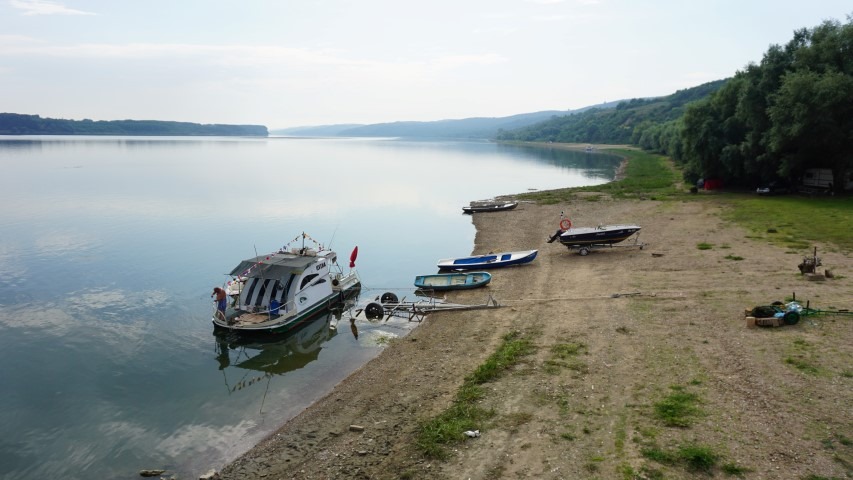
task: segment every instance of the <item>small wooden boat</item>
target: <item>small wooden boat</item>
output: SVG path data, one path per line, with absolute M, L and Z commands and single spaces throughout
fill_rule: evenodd
M 443 259 L 438 261 L 437 265 L 440 270 L 475 270 L 504 267 L 529 263 L 536 258 L 538 251 L 536 250 L 496 253 L 457 258 Z
M 479 203 L 474 202 L 471 206 L 462 207 L 464 213 L 468 214 L 484 212 L 489 212 L 506 211 L 514 209 L 518 204 L 518 202 L 501 202 Z
M 420 289 L 440 291 L 470 289 L 481 287 L 487 285 L 491 280 L 491 275 L 487 272 L 470 272 L 466 273 L 452 273 L 424 275 L 415 277 L 414 285 Z

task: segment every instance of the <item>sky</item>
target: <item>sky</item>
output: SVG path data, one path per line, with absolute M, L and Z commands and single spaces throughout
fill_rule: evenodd
M 730 77 L 750 63 L 758 63 L 770 45 L 788 43 L 796 29 L 815 27 L 827 19 L 845 23 L 853 8 L 849 0 L 645 0 L 259 0 L 0 0 L 0 112 L 35 114 L 52 118 L 107 120 L 130 119 L 264 125 L 272 129 L 298 126 L 497 117 L 547 110 L 569 110 L 622 99 L 662 96 L 710 81 Z

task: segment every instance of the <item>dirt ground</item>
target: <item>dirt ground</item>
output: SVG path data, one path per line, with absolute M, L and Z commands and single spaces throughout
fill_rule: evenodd
M 503 308 L 432 314 L 408 336 L 392 342 L 383 353 L 336 387 L 334 391 L 219 473 L 223 479 L 363 479 L 622 478 L 736 478 L 760 479 L 853 478 L 853 317 L 806 316 L 797 325 L 774 328 L 747 328 L 743 309 L 795 296 L 817 308 L 853 308 L 853 259 L 827 245 L 817 245 L 825 268 L 830 268 L 836 277 L 822 281 L 807 281 L 796 268 L 805 253 L 773 246 L 722 220 L 723 204 L 712 197 L 681 202 L 577 197 L 569 204 L 542 206 L 524 202 L 514 211 L 473 215 L 477 240 L 473 254 L 539 248 L 539 256 L 532 264 L 493 271 L 492 283 L 484 289 L 453 293 L 447 299 L 462 303 L 482 303 L 490 293 Z M 413 445 L 419 420 L 435 416 L 448 407 L 464 378 L 488 357 L 510 331 L 520 331 L 534 340 L 535 352 L 496 381 L 487 384 L 482 407 L 494 409 L 496 415 L 479 427 L 481 435 L 454 446 L 448 460 L 426 459 Z M 613 248 L 581 256 L 560 245 L 544 242 L 557 228 L 561 210 L 569 214 L 575 226 L 620 223 L 639 223 L 645 248 Z M 698 412 L 685 427 L 666 426 L 654 408 L 675 392 L 696 395 Z M 702 447 L 713 463 L 706 472 L 689 463 L 688 446 Z M 556 356 L 554 345 L 575 345 L 578 354 L 569 358 Z M 702 242 L 713 245 L 707 250 L 696 248 Z

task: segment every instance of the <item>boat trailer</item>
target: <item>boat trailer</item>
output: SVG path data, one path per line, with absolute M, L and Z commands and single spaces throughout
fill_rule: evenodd
M 634 237 L 634 241 L 631 243 L 608 243 L 576 244 L 563 244 L 570 250 L 577 250 L 580 256 L 587 256 L 593 249 L 612 248 L 639 248 L 641 251 L 647 245 L 644 243 L 639 241 L 639 232 Z
M 502 306 L 489 294 L 484 303 L 480 304 L 465 304 L 449 303 L 441 299 L 432 297 L 424 298 L 414 301 L 406 301 L 405 297 L 400 300 L 393 292 L 386 292 L 355 312 L 356 316 L 363 315 L 367 320 L 389 319 L 393 316 L 406 318 L 410 321 L 420 322 L 427 314 L 435 312 L 483 309 L 490 308 L 498 308 Z

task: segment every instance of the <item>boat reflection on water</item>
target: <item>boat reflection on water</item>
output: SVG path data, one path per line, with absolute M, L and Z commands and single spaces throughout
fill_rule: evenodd
M 276 375 L 282 375 L 305 367 L 317 359 L 325 344 L 337 335 L 339 321 L 349 323 L 353 335 L 358 339 L 358 331 L 350 313 L 357 300 L 357 296 L 334 309 L 328 309 L 302 324 L 296 329 L 282 335 L 244 335 L 231 331 L 213 330 L 216 341 L 216 359 L 219 364 L 219 370 L 229 370 L 233 368 L 260 372 L 264 375 L 249 378 L 245 376 L 234 385 L 229 385 L 229 391 L 236 391 Z
M 312 379 L 314 386 L 320 385 L 327 376 L 333 384 L 340 380 L 333 374 L 329 376 L 329 369 L 340 371 L 334 359 L 359 357 L 363 362 L 377 354 L 393 339 L 404 336 L 416 326 L 424 314 L 413 315 L 403 310 L 398 311 L 390 309 L 375 318 L 367 314 L 364 302 L 359 303 L 360 291 L 333 308 L 324 310 L 285 334 L 248 334 L 244 332 L 214 329 L 215 345 L 215 358 L 223 374 L 228 391 L 233 393 L 260 382 L 265 385 L 261 390 L 269 389 L 271 379 L 275 376 L 285 376 L 301 369 Z M 383 301 L 385 306 L 398 305 L 395 298 L 384 298 L 391 293 L 386 292 L 381 298 L 377 297 L 372 303 Z M 281 384 L 278 389 L 289 388 Z M 320 358 L 325 347 L 326 353 Z

